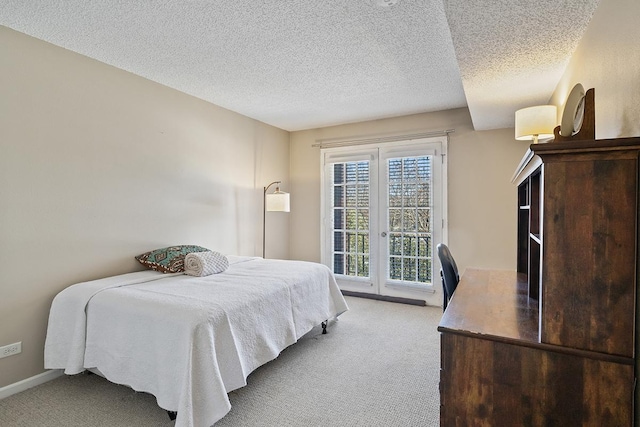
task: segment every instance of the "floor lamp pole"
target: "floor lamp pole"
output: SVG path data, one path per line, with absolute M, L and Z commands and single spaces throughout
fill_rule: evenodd
M 266 195 L 268 190 L 272 185 L 281 183 L 281 181 L 274 181 L 267 186 L 263 188 L 263 225 L 262 248 L 262 257 L 265 258 L 265 254 L 266 234 Z

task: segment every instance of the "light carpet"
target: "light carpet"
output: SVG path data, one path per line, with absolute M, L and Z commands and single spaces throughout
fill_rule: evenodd
M 322 336 L 320 327 L 315 328 L 297 343 L 283 351 L 279 357 L 254 371 L 248 378 L 248 386 L 229 393 L 232 409 L 215 427 L 246 426 L 310 427 L 351 426 L 407 426 L 434 427 L 439 425 L 439 372 L 440 366 L 439 335 L 436 328 L 442 314 L 440 307 L 422 307 L 346 296 L 350 310 L 329 325 L 328 334 Z M 165 411 L 158 407 L 153 396 L 113 384 L 98 376 L 81 374 L 61 377 L 0 401 L 0 418 L 4 427 L 88 427 L 161 427 L 174 425 Z

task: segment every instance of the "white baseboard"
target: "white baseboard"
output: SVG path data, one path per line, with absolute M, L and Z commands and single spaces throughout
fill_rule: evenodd
M 9 385 L 4 387 L 0 388 L 0 400 L 28 389 L 52 380 L 63 375 L 64 371 L 60 369 L 55 370 L 50 370 L 18 382 Z

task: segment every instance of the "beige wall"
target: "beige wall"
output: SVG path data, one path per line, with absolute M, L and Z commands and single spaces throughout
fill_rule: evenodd
M 0 387 L 43 372 L 43 348 L 49 307 L 54 294 L 72 283 L 140 269 L 133 255 L 170 244 L 197 244 L 231 254 L 257 255 L 261 254 L 262 186 L 274 180 L 283 180 L 283 190 L 289 191 L 289 133 L 261 123 L 117 69 L 0 26 L 0 346 L 19 341 L 23 342 L 23 354 L 0 359 Z M 272 213 L 266 218 L 272 235 L 267 248 L 270 257 L 288 257 L 288 215 Z
M 527 142 L 515 141 L 512 129 L 477 132 L 473 130 L 469 111 L 465 108 L 433 113 L 428 113 L 305 131 L 293 132 L 291 136 L 291 189 L 290 248 L 292 258 L 319 262 L 321 258 L 320 249 L 320 150 L 311 146 L 319 139 L 344 138 L 416 133 L 420 131 L 431 131 L 455 129 L 449 141 L 448 185 L 449 246 L 461 270 L 470 267 L 509 269 L 514 270 L 516 265 L 516 188 L 510 181 L 517 165 L 529 146 Z
M 595 88 L 596 122 L 596 139 L 640 136 L 640 37 L 640 2 L 636 0 L 601 0 L 588 27 L 551 99 L 552 103 L 559 106 L 559 117 L 569 92 L 576 83 L 581 83 L 586 89 Z

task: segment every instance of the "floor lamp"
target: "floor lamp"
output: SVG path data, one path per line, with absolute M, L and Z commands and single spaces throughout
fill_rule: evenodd
M 262 256 L 265 257 L 266 229 L 266 211 L 290 212 L 290 204 L 289 193 L 280 191 L 279 187 L 280 181 L 275 181 L 264 187 L 263 198 L 263 241 Z M 272 194 L 267 194 L 267 190 L 275 184 L 277 189 Z

